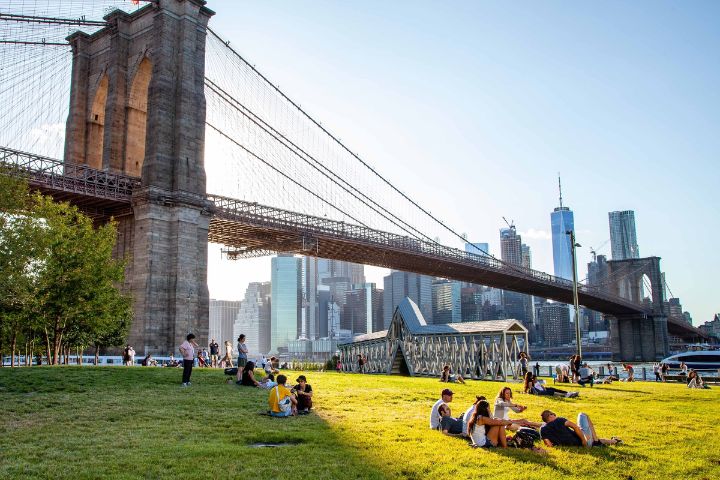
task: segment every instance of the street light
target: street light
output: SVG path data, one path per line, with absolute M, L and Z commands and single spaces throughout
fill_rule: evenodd
M 581 336 L 580 327 L 579 308 L 578 291 L 577 270 L 576 247 L 581 247 L 580 243 L 576 243 L 574 231 L 569 229 L 565 234 L 570 235 L 572 260 L 573 262 L 573 294 L 575 317 L 576 350 L 577 355 L 582 357 L 581 346 Z

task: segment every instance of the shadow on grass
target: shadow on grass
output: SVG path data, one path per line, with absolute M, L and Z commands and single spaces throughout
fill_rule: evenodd
M 0 408 L 0 434 L 4 439 L 0 478 L 176 478 L 187 476 L 188 467 L 208 478 L 294 479 L 298 478 L 329 479 L 343 478 L 380 479 L 386 477 L 379 468 L 367 463 L 358 450 L 342 440 L 326 421 L 315 414 L 295 418 L 281 419 L 257 415 L 267 408 L 268 391 L 226 384 L 222 370 L 198 369 L 193 370 L 191 388 L 180 388 L 182 371 L 178 369 L 128 367 L 35 367 L 14 369 L 0 369 L 0 388 L 3 398 Z M 260 443 L 284 445 L 271 448 L 253 448 Z

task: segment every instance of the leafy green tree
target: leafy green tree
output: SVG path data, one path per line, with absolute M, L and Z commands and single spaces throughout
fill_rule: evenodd
M 32 200 L 26 183 L 17 176 L 11 167 L 0 165 L 0 358 L 2 358 L 4 344 L 9 343 L 12 363 L 14 367 L 16 346 L 23 338 L 23 328 L 31 317 L 31 312 L 34 304 L 35 270 L 39 248 L 39 239 L 42 233 L 38 220 L 30 214 L 32 207 Z
M 36 197 L 35 215 L 43 219 L 45 227 L 37 281 L 37 314 L 43 326 L 47 348 L 52 358 L 52 364 L 58 364 L 63 346 L 78 342 L 75 346 L 87 345 L 107 332 L 114 321 L 127 319 L 130 315 L 130 303 L 119 290 L 124 277 L 124 262 L 114 259 L 112 253 L 116 238 L 116 227 L 112 222 L 95 228 L 91 219 L 79 212 L 77 208 L 65 203 L 57 203 L 46 197 Z
M 116 228 L 112 222 L 99 227 L 94 226 L 92 220 L 67 203 L 56 203 L 51 198 L 30 193 L 27 185 L 11 167 L 0 164 L 0 359 L 5 344 L 10 344 L 13 360 L 18 343 L 35 346 L 43 343 L 50 363 L 58 365 L 61 353 L 71 347 L 82 348 L 93 344 L 97 347 L 123 344 L 128 332 L 132 314 L 130 298 L 119 290 L 124 278 L 124 263 L 111 257 L 116 238 Z

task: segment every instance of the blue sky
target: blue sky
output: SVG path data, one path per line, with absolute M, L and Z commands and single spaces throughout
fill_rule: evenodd
M 720 290 L 715 281 L 720 265 L 716 247 L 720 232 L 716 191 L 720 175 L 720 2 L 410 2 L 260 1 L 210 0 L 207 5 L 217 12 L 210 25 L 241 54 L 373 166 L 458 231 L 467 233 L 472 241 L 489 242 L 492 253 L 499 255 L 499 229 L 504 226 L 503 216 L 513 220 L 533 252 L 533 267 L 553 273 L 549 214 L 557 204 L 557 172 L 562 174 L 564 203 L 573 209 L 579 243 L 580 277 L 584 277 L 590 246 L 609 256 L 609 237 L 607 212 L 614 210 L 635 209 L 641 256 L 660 255 L 669 286 L 698 325 L 720 310 Z M 211 249 L 209 283 L 213 298 L 242 298 L 247 281 L 270 279 L 268 259 L 229 264 L 220 261 L 217 249 Z M 370 279 L 381 283 L 382 270 L 371 269 Z

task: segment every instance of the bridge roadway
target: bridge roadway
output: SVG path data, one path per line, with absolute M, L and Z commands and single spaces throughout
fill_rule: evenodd
M 240 256 L 251 256 L 274 252 L 285 252 L 353 262 L 437 276 L 519 292 L 567 303 L 573 302 L 572 282 L 538 271 L 507 264 L 492 258 L 483 257 L 435 243 L 341 222 L 216 195 L 207 195 L 213 205 L 208 241 L 235 248 Z M 0 162 L 28 180 L 31 187 L 62 201 L 70 201 L 100 221 L 109 217 L 132 214 L 131 203 L 133 192 L 142 186 L 139 178 L 93 169 L 85 165 L 65 164 L 58 160 L 0 147 Z M 604 291 L 580 284 L 578 294 L 580 303 L 590 309 L 620 317 L 627 315 L 650 314 L 649 308 L 610 294 Z

